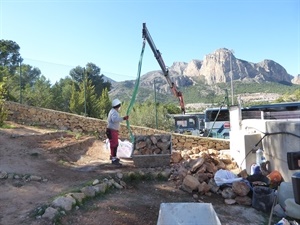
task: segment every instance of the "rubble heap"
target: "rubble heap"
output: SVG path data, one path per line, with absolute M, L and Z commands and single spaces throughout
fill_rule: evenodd
M 250 190 L 249 186 L 246 185 L 245 182 L 240 181 L 234 182 L 231 187 L 220 188 L 215 182 L 214 177 L 216 172 L 221 169 L 231 171 L 240 172 L 236 162 L 231 157 L 228 151 L 221 151 L 213 149 L 207 149 L 200 146 L 198 147 L 194 147 L 190 150 L 177 151 L 173 150 L 171 157 L 172 167 L 172 173 L 170 177 L 170 180 L 174 181 L 177 187 L 192 194 L 199 195 L 207 195 L 209 196 L 213 193 L 221 194 L 224 199 L 226 204 L 233 204 L 237 203 L 243 205 L 251 205 L 251 198 L 247 196 Z
M 140 136 L 135 136 L 134 147 L 133 155 L 150 155 L 167 154 L 171 154 L 171 144 L 172 142 L 171 135 L 160 135 Z

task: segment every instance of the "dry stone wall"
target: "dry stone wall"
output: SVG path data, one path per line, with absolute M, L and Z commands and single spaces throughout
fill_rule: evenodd
M 134 149 L 133 155 L 148 155 L 171 154 L 171 135 L 163 134 L 159 134 L 161 135 L 156 135 L 144 136 L 136 135 L 135 138 L 134 145 L 133 149 Z
M 36 125 L 40 125 L 61 130 L 69 130 L 73 132 L 98 133 L 101 137 L 105 137 L 105 132 L 107 123 L 106 120 L 102 120 L 78 115 L 75 114 L 58 111 L 42 108 L 34 107 L 13 102 L 5 101 L 5 107 L 9 110 L 9 115 L 8 119 L 15 122 Z M 214 149 L 218 150 L 229 149 L 229 140 L 221 139 L 217 139 L 178 134 L 172 133 L 172 149 L 180 150 L 189 149 L 200 146 L 207 149 Z M 130 126 L 131 130 L 134 135 L 145 135 L 170 134 L 170 133 L 160 130 L 136 126 Z M 125 123 L 122 123 L 119 134 L 121 139 L 130 139 L 130 135 Z

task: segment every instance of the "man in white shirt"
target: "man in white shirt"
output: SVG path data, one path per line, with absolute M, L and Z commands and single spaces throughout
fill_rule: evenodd
M 119 130 L 120 126 L 120 122 L 125 121 L 123 120 L 128 120 L 129 116 L 127 115 L 123 117 L 119 116 L 119 112 L 121 105 L 121 101 L 118 99 L 114 99 L 112 102 L 112 108 L 109 113 L 108 116 L 107 123 L 108 121 L 106 133 L 110 143 L 110 149 L 111 153 L 110 157 L 113 165 L 117 165 L 121 166 L 122 165 L 116 155 L 117 155 L 118 141 L 119 140 L 118 135 Z

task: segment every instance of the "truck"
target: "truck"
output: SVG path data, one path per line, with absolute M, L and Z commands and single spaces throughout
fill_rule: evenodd
M 227 107 L 223 108 L 221 107 L 219 108 L 208 108 L 205 110 L 204 127 L 205 125 L 204 131 L 204 135 L 202 136 L 206 136 L 216 138 L 220 138 L 229 139 L 230 127 L 230 116 L 229 111 Z
M 193 113 L 189 114 L 174 114 L 170 116 L 174 119 L 174 132 L 176 133 L 190 135 L 199 136 L 203 136 L 205 128 L 204 123 L 204 114 L 202 113 Z
M 160 67 L 165 78 L 171 89 L 171 91 L 174 95 L 174 96 L 178 98 L 182 114 L 185 114 L 185 108 L 183 96 L 182 92 L 178 90 L 175 84 L 171 79 L 170 77 L 168 68 L 166 67 L 163 59 L 160 52 L 156 47 L 150 34 L 147 28 L 146 23 L 143 23 L 142 35 L 143 39 L 147 41 L 154 54 L 154 56 L 156 59 Z

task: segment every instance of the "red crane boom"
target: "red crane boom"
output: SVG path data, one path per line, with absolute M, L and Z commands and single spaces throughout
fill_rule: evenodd
M 169 71 L 167 67 L 166 67 L 161 55 L 160 51 L 157 49 L 146 26 L 146 23 L 143 23 L 143 29 L 142 31 L 143 39 L 147 41 L 149 44 L 159 65 L 160 65 L 162 71 L 169 85 L 174 96 L 178 98 L 182 113 L 185 114 L 185 109 L 183 97 L 182 92 L 178 91 L 176 86 L 169 76 Z

